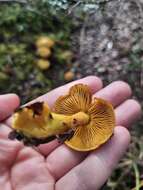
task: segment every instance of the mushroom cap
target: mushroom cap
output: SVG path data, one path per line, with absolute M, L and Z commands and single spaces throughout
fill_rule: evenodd
M 41 36 L 36 42 L 36 44 L 37 48 L 44 47 L 52 48 L 53 47 L 55 43 L 54 40 L 53 40 L 50 38 L 46 36 Z
M 92 95 L 90 90 L 88 86 L 87 85 L 79 84 L 78 85 L 72 86 L 69 91 L 69 94 L 64 96 L 60 96 L 55 103 L 54 107 L 53 109 L 55 113 L 67 115 L 72 115 L 74 114 L 82 111 L 86 113 L 88 110 L 91 104 L 92 99 Z
M 83 84 L 79 84 L 74 86 L 70 89 L 69 94 L 65 96 L 59 97 L 55 104 L 54 111 L 57 113 L 68 115 L 71 115 L 79 112 L 82 111 L 88 114 L 90 118 L 90 120 L 88 124 L 87 125 L 79 126 L 75 129 L 74 128 L 75 132 L 73 136 L 70 140 L 65 141 L 65 144 L 73 149 L 80 151 L 89 151 L 97 148 L 104 143 L 112 136 L 115 125 L 115 119 L 114 110 L 111 104 L 108 102 L 104 100 L 99 98 L 94 98 L 92 101 L 92 95 L 88 86 Z
M 74 76 L 75 76 L 73 72 L 72 71 L 68 71 L 64 73 L 64 78 L 66 81 L 70 81 L 73 80 Z
M 37 102 L 22 108 L 14 114 L 12 124 L 12 128 L 16 130 L 17 132 L 21 132 L 26 136 L 30 138 L 34 137 L 39 138 L 43 138 L 47 137 L 47 133 L 46 128 L 47 130 L 47 125 L 48 117 L 50 113 L 50 110 L 47 104 L 42 102 Z
M 51 50 L 49 48 L 45 47 L 39 47 L 37 50 L 37 55 L 38 55 L 43 58 L 47 58 L 51 56 Z
M 43 59 L 39 59 L 36 63 L 36 64 L 41 70 L 45 70 L 49 69 L 50 65 L 50 61 L 48 60 Z

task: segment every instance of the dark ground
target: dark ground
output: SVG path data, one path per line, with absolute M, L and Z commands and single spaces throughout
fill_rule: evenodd
M 134 86 L 138 87 L 135 92 L 139 99 L 142 95 L 138 91 L 141 86 L 141 65 L 143 61 L 143 26 L 142 28 L 143 20 L 143 2 L 132 0 L 112 0 L 105 3 L 100 4 L 94 12 L 87 14 L 83 24 L 81 24 L 78 30 L 74 33 L 73 38 L 73 46 L 75 51 L 78 55 L 78 60 L 74 63 L 73 68 L 75 68 L 75 72 L 77 73 L 76 78 L 79 78 L 83 76 L 94 74 L 99 76 L 103 79 L 106 84 L 114 80 L 122 79 L 129 82 L 134 89 Z M 78 40 L 78 46 L 76 45 Z M 77 49 L 75 50 L 75 46 Z

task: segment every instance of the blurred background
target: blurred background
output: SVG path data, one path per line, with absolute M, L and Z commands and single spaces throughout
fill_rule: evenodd
M 0 0 L 0 94 L 12 92 L 17 93 L 21 98 L 21 102 L 24 103 L 34 98 L 47 92 L 56 87 L 76 79 L 89 75 L 96 75 L 102 78 L 104 85 L 115 80 L 123 80 L 128 82 L 132 86 L 134 98 L 138 100 L 143 106 L 143 0 L 70 0 L 4 0 Z M 110 190 L 138 190 L 143 189 L 143 131 L 141 127 L 143 125 L 143 121 L 139 121 L 132 129 L 132 141 L 129 149 L 125 156 L 118 165 L 115 171 L 103 189 Z

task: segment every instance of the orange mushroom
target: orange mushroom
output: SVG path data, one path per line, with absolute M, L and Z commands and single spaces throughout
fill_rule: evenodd
M 80 112 L 86 113 L 89 117 L 89 121 L 86 124 L 78 126 L 74 129 L 75 132 L 73 136 L 70 140 L 65 140 L 65 144 L 72 148 L 76 150 L 83 151 L 87 151 L 92 150 L 97 148 L 102 144 L 104 143 L 112 136 L 114 127 L 115 127 L 115 120 L 114 111 L 112 105 L 108 102 L 104 100 L 99 98 L 94 98 L 92 101 L 92 95 L 88 86 L 80 84 L 73 86 L 70 90 L 69 95 L 63 96 L 58 99 L 55 104 L 54 111 L 57 113 L 67 115 L 71 115 Z
M 73 72 L 72 71 L 68 71 L 64 73 L 64 78 L 66 81 L 70 81 L 73 80 L 74 76 L 75 76 Z
M 58 98 L 52 110 L 48 106 L 46 103 L 42 103 L 38 102 L 22 108 L 14 114 L 12 128 L 15 130 L 9 135 L 11 139 L 16 138 L 22 140 L 27 143 L 35 145 L 48 142 L 55 138 L 62 139 L 66 145 L 76 150 L 81 151 L 87 151 L 92 150 L 97 148 L 104 143 L 112 136 L 115 125 L 115 120 L 114 111 L 112 105 L 108 102 L 102 99 L 98 98 L 93 98 L 92 100 L 92 95 L 88 86 L 82 84 L 78 84 L 71 87 L 68 95 L 62 96 Z

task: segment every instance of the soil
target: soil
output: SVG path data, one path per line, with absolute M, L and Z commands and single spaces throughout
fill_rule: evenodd
M 130 83 L 133 89 L 136 87 L 135 94 L 140 100 L 142 97 L 140 89 L 141 87 L 141 67 L 143 60 L 143 0 L 115 0 L 101 1 L 99 0 L 96 9 L 93 10 L 87 13 L 83 23 L 80 22 L 79 18 L 74 15 L 74 21 L 80 23 L 78 28 L 74 33 L 72 38 L 73 44 L 73 49 L 77 55 L 77 59 L 73 65 L 73 69 L 76 74 L 76 78 L 80 78 L 87 75 L 96 75 L 101 77 L 106 84 L 115 80 L 124 80 Z

